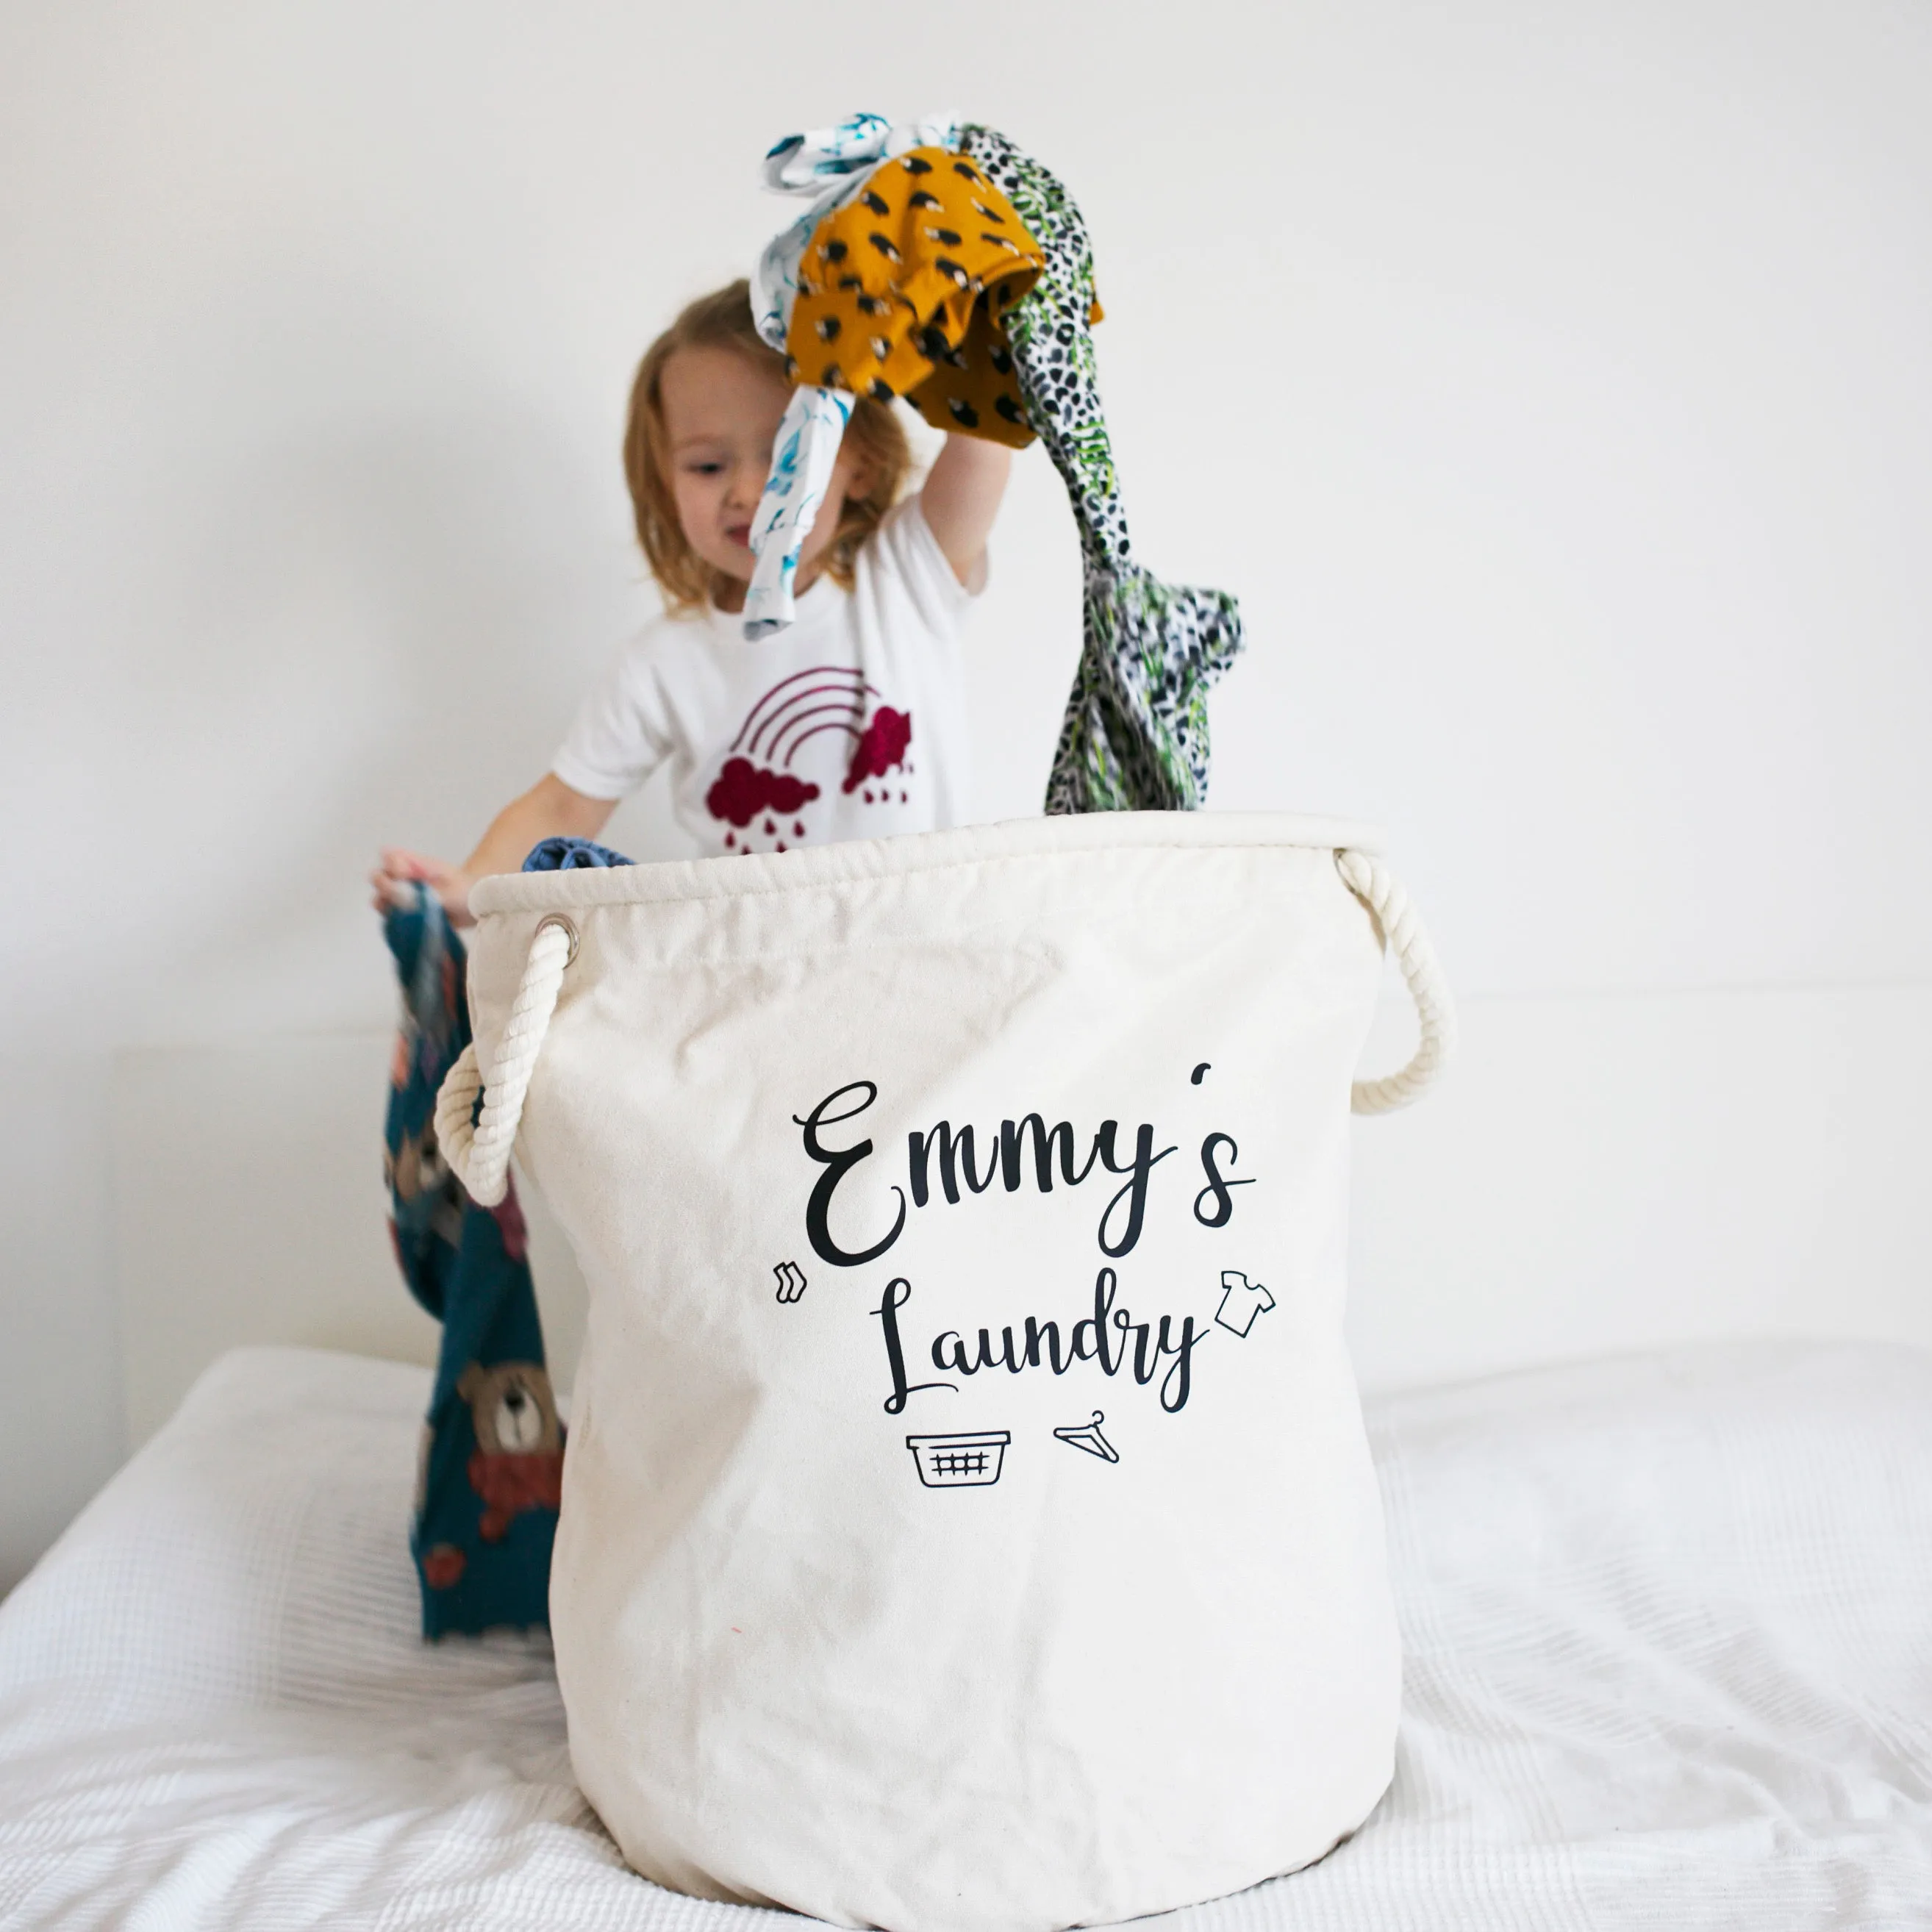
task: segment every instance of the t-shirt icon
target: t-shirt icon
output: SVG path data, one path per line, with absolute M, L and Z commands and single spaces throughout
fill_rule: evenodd
M 1263 1284 L 1250 1282 L 1243 1272 L 1224 1270 L 1221 1277 L 1224 1292 L 1216 1318 L 1216 1324 L 1245 1340 L 1256 1317 L 1275 1308 L 1275 1298 Z

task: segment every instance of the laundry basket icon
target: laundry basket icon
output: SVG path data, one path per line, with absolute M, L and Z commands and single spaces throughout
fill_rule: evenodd
M 929 1487 L 988 1486 L 998 1482 L 1002 1469 L 1004 1448 L 1011 1439 L 1010 1432 L 1000 1431 L 908 1436 L 905 1442 L 914 1454 L 922 1484 Z

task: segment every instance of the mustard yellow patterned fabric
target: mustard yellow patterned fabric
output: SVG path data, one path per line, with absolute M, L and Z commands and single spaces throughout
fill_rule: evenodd
M 804 252 L 786 341 L 794 380 L 886 400 L 903 395 L 935 427 L 1022 448 L 1032 441 L 1001 317 L 1038 279 L 1045 258 L 1012 205 L 974 162 L 944 148 L 927 146 L 883 163 L 858 196 L 824 217 Z

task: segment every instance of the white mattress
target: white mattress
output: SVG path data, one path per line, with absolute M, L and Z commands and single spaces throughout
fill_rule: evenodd
M 1393 1792 L 1357 1837 L 1306 1872 L 1173 1916 L 1192 1932 L 1359 1928 L 1364 1930 L 1932 1926 L 1932 1358 L 1892 1348 L 1759 1345 L 1623 1360 L 1386 1400 L 1371 1410 L 1409 1659 L 1402 1744 Z M 547 1645 L 514 1637 L 422 1646 L 404 1531 L 425 1377 L 416 1370 L 316 1352 L 254 1349 L 226 1358 L 0 1610 L 0 1919 L 10 1927 L 618 1928 L 741 1932 L 754 1913 L 676 1898 L 626 1872 L 572 1784 Z

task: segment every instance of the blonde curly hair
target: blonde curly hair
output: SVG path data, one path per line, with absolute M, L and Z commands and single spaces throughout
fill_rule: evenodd
M 665 458 L 665 434 L 661 392 L 662 371 L 670 357 L 680 350 L 706 346 L 734 349 L 783 376 L 787 359 L 760 339 L 753 323 L 748 282 L 742 279 L 690 302 L 646 350 L 633 383 L 623 442 L 624 464 L 638 539 L 670 608 L 684 612 L 716 604 L 735 582 L 698 556 L 682 531 Z M 856 554 L 879 526 L 898 496 L 912 461 L 905 432 L 890 403 L 856 398 L 844 437 L 874 478 L 868 493 L 845 502 L 823 564 L 826 574 L 843 586 L 852 588 Z

